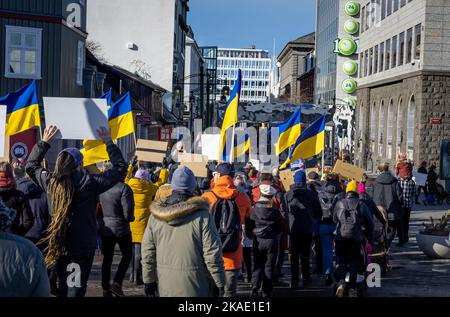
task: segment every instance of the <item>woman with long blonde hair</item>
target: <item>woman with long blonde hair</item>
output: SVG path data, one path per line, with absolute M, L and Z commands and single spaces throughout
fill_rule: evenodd
M 58 296 L 65 297 L 84 297 L 97 243 L 96 208 L 99 195 L 112 187 L 124 178 L 126 171 L 126 164 L 119 149 L 111 140 L 110 134 L 105 128 L 101 128 L 97 132 L 102 141 L 107 145 L 107 150 L 113 167 L 104 173 L 95 176 L 85 172 L 83 168 L 83 156 L 77 148 L 68 148 L 63 150 L 58 154 L 54 170 L 52 173 L 40 165 L 50 147 L 51 142 L 59 131 L 57 127 L 51 126 L 44 130 L 43 139 L 34 146 L 26 166 L 26 171 L 31 180 L 48 194 L 51 207 L 51 222 L 41 243 L 46 244 L 45 255 L 45 261 L 48 268 L 56 267 L 60 283 L 58 287 Z M 68 274 L 74 277 L 68 281 Z

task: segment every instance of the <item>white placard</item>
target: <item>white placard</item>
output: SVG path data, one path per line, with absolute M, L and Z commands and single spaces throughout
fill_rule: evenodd
M 3 158 L 5 155 L 5 138 L 6 122 L 7 106 L 0 105 L 0 158 Z
M 106 99 L 67 98 L 54 98 L 44 97 L 44 106 L 46 126 L 55 125 L 60 129 L 60 133 L 55 137 L 60 139 L 77 140 L 100 140 L 96 131 L 101 127 L 108 127 L 108 120 L 107 103 Z
M 221 134 L 203 134 L 201 135 L 202 155 L 207 156 L 210 161 L 214 160 L 219 161 L 219 146 Z
M 250 159 L 250 161 L 255 169 L 258 171 L 260 171 L 261 166 L 259 165 L 261 165 L 259 160 L 254 159 Z
M 426 184 L 427 179 L 428 175 L 423 173 L 413 172 L 413 179 L 417 186 L 425 186 Z

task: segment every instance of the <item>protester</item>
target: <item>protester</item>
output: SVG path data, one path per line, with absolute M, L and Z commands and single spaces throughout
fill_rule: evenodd
M 141 243 L 150 215 L 149 207 L 158 189 L 156 185 L 150 182 L 149 175 L 142 162 L 138 162 L 135 156 L 128 168 L 127 175 L 124 182 L 130 187 L 133 193 L 134 203 L 134 221 L 130 223 L 130 227 L 132 236 L 133 250 L 133 257 L 131 277 L 131 281 L 139 285 L 143 285 L 142 276 L 141 251 Z M 133 171 L 137 165 L 139 167 L 133 177 Z
M 320 219 L 322 215 L 320 204 L 317 198 L 306 186 L 306 176 L 303 170 L 296 172 L 294 178 L 295 184 L 292 185 L 286 196 L 288 211 L 289 226 L 291 247 L 291 289 L 298 289 L 299 283 L 299 256 L 301 256 L 303 287 L 308 286 L 310 279 L 310 256 L 311 250 L 314 219 Z
M 50 148 L 50 144 L 59 130 L 53 125 L 44 130 L 43 139 L 34 146 L 26 166 L 26 171 L 31 180 L 49 195 L 52 219 L 45 240 L 48 244 L 45 259 L 47 267 L 52 267 L 57 263 L 59 282 L 58 296 L 83 297 L 86 291 L 87 283 L 92 265 L 96 247 L 97 227 L 95 216 L 98 196 L 112 187 L 124 177 L 126 172 L 126 163 L 123 159 L 120 150 L 112 141 L 107 129 L 103 128 L 97 131 L 100 138 L 107 145 L 107 149 L 113 168 L 106 172 L 98 175 L 91 175 L 82 170 L 83 157 L 77 148 L 66 148 L 58 154 L 53 174 L 41 166 L 42 161 Z M 80 283 L 72 285 L 67 282 L 67 277 L 73 270 L 74 263 L 78 265 L 81 270 Z
M 283 220 L 282 216 L 278 207 L 274 202 L 273 197 L 277 192 L 275 188 L 266 184 L 259 185 L 260 197 L 254 206 L 251 218 L 254 222 L 254 228 L 253 232 L 255 236 L 253 248 L 254 258 L 254 264 L 252 280 L 252 296 L 257 297 L 262 286 L 263 297 L 270 297 L 272 293 L 275 267 L 278 254 L 279 242 L 279 236 L 282 232 Z
M 8 232 L 14 221 L 16 214 L 15 210 L 7 207 L 0 201 L 0 284 L 0 297 L 50 297 L 50 287 L 44 260 L 41 252 L 32 242 L 17 235 Z
M 412 178 L 413 165 L 408 159 L 407 154 L 403 153 L 400 153 L 398 157 L 395 170 L 396 170 L 396 175 L 397 175 L 399 179 L 403 179 Z
M 404 243 L 403 238 L 404 238 L 402 220 L 402 190 L 398 181 L 391 173 L 389 170 L 389 164 L 385 163 L 384 165 L 379 166 L 379 174 L 376 179 L 374 185 L 373 199 L 376 205 L 382 207 L 387 212 L 389 229 L 388 240 L 389 245 L 391 244 L 397 234 L 399 239 L 398 246 L 402 247 Z
M 255 167 L 251 167 L 248 174 L 248 178 L 249 186 L 254 186 L 257 179 L 258 172 Z
M 191 170 L 185 167 L 181 167 L 175 171 L 172 178 L 170 195 L 157 197 L 151 206 L 151 215 L 142 242 L 142 254 L 143 276 L 146 295 L 152 297 L 159 295 L 165 297 L 205 297 L 213 295 L 212 279 L 222 295 L 225 284 L 225 278 L 220 239 L 212 217 L 209 213 L 209 201 L 204 198 L 192 196 L 196 186 L 195 178 Z
M 365 183 L 358 183 L 358 191 L 360 199 L 368 208 L 371 213 L 374 224 L 374 229 L 373 234 L 374 238 L 379 237 L 383 234 L 385 226 L 387 225 L 387 217 L 377 206 L 366 190 Z
M 334 208 L 336 196 L 336 186 L 327 186 L 318 194 L 318 198 L 321 205 L 322 211 L 322 215 L 320 223 L 320 238 L 322 249 L 322 254 L 323 268 L 325 275 L 325 285 L 330 286 L 333 282 L 332 274 L 333 272 L 333 264 L 334 234 L 336 226 L 333 220 Z
M 361 258 L 362 249 L 365 245 L 365 238 L 372 244 L 373 224 L 372 218 L 368 208 L 359 198 L 357 191 L 357 181 L 351 181 L 347 186 L 346 193 L 346 198 L 338 201 L 335 207 L 333 218 L 337 225 L 335 246 L 336 244 L 336 255 L 338 262 L 337 276 L 339 281 L 336 293 L 336 297 L 343 297 L 345 289 L 345 277 L 348 271 L 350 275 L 349 282 L 349 297 L 356 297 L 357 293 L 356 288 L 357 276 L 363 264 Z
M 33 225 L 24 236 L 36 244 L 44 237 L 44 233 L 47 229 L 51 220 L 51 216 L 49 210 L 48 202 L 46 193 L 32 182 L 26 175 L 25 170 L 25 166 L 18 164 L 14 170 L 14 174 L 16 178 L 17 185 L 17 189 L 23 193 L 28 201 L 34 220 Z M 38 246 L 41 250 L 45 249 L 46 245 L 39 244 Z
M 411 212 L 415 199 L 416 184 L 411 177 L 406 177 L 399 180 L 399 183 L 402 190 L 403 195 L 402 204 L 402 217 L 401 222 L 403 227 L 402 234 L 403 234 L 402 241 L 404 243 L 409 243 L 409 225 Z
M 211 207 L 210 211 L 214 217 L 217 228 L 221 237 L 223 248 L 223 256 L 226 280 L 224 297 L 237 297 L 237 281 L 242 264 L 242 234 L 240 229 L 246 218 L 249 219 L 251 214 L 251 201 L 247 195 L 238 191 L 233 182 L 234 168 L 230 163 L 221 163 L 216 168 L 213 191 L 204 193 L 203 197 L 209 200 Z M 228 219 L 227 225 L 222 226 L 220 222 L 225 219 Z
M 320 219 L 315 219 L 313 225 L 313 240 L 314 244 L 313 249 L 315 256 L 315 274 L 323 274 L 323 267 L 322 246 L 320 236 Z M 322 184 L 320 181 L 320 177 L 317 172 L 312 171 L 307 176 L 307 188 L 318 197 L 319 194 L 322 190 Z
M 102 274 L 102 287 L 104 297 L 109 297 L 113 294 L 120 297 L 124 296 L 122 288 L 122 284 L 129 266 L 132 259 L 132 242 L 130 226 L 130 222 L 134 221 L 134 202 L 133 193 L 130 187 L 122 182 L 119 182 L 112 188 L 100 195 L 101 214 L 99 232 L 102 237 L 102 249 L 103 253 Z M 110 285 L 111 269 L 116 244 L 118 244 L 122 255 L 114 278 L 114 282 Z
M 419 197 L 421 193 L 422 190 L 427 198 L 428 194 L 427 187 L 425 186 L 419 186 L 416 195 L 415 200 L 415 204 L 420 204 L 419 199 Z M 420 173 L 428 175 L 427 167 L 427 163 L 426 161 L 422 161 L 418 169 L 418 173 Z M 426 201 L 424 199 L 424 204 L 427 205 Z
M 11 232 L 20 236 L 25 236 L 34 225 L 34 217 L 27 198 L 24 193 L 17 189 L 17 185 L 14 177 L 12 165 L 7 162 L 0 162 L 0 198 L 8 208 L 13 208 L 16 212 L 16 216 L 10 228 Z
M 427 183 L 427 189 L 428 193 L 426 197 L 426 201 L 428 204 L 435 205 L 435 201 L 438 190 L 437 185 L 437 181 L 439 177 L 437 173 L 435 172 L 436 168 L 435 164 L 431 165 L 428 172 Z

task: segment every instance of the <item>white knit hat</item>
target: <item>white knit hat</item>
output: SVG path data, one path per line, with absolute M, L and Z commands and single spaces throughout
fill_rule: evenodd
M 270 197 L 275 195 L 276 193 L 276 189 L 270 185 L 265 184 L 261 184 L 259 187 L 261 195 Z

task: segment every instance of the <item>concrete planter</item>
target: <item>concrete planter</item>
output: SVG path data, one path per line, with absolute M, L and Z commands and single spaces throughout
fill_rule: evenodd
M 442 259 L 450 259 L 450 241 L 449 236 L 439 236 L 427 235 L 419 233 L 416 237 L 418 245 L 421 251 L 426 255 L 433 258 Z

